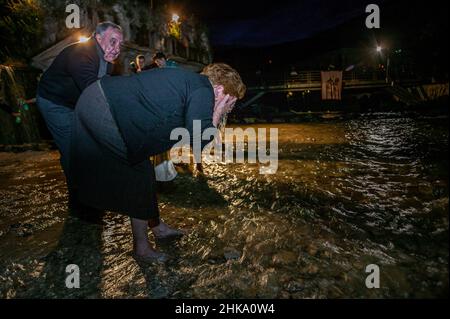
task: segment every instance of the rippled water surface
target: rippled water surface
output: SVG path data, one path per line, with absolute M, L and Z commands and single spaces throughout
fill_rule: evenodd
M 169 224 L 189 230 L 189 234 L 179 241 L 154 243 L 161 249 L 173 257 L 166 265 L 138 265 L 131 257 L 131 235 L 128 218 L 108 212 L 103 227 L 67 217 L 67 194 L 57 152 L 0 153 L 0 297 L 18 298 L 27 297 L 52 298 L 133 298 L 138 297 L 161 298 L 231 297 L 322 298 L 437 297 L 448 296 L 448 118 L 392 114 L 373 114 L 350 119 L 316 123 L 264 125 L 279 128 L 279 171 L 274 175 L 259 175 L 259 164 L 210 164 L 205 167 L 206 178 L 194 177 L 189 167 L 178 166 L 179 174 L 174 184 L 159 194 L 161 215 Z M 81 288 L 74 290 L 65 289 L 65 266 L 77 263 L 81 272 Z M 365 267 L 376 263 L 380 268 L 380 289 L 367 289 Z

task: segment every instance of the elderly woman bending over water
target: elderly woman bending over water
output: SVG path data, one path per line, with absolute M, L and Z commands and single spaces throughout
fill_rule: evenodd
M 148 241 L 148 230 L 149 226 L 157 239 L 182 234 L 179 230 L 173 229 L 160 220 L 155 189 L 155 175 L 148 157 L 168 150 L 177 142 L 170 140 L 170 133 L 174 128 L 185 127 L 191 135 L 191 141 L 194 137 L 193 120 L 201 120 L 201 132 L 211 127 L 217 126 L 221 118 L 233 108 L 236 100 L 243 97 L 246 89 L 238 73 L 227 64 L 210 64 L 199 74 L 181 69 L 162 68 L 129 76 L 105 77 L 89 86 L 80 97 L 75 109 L 74 131 L 72 137 L 70 164 L 70 185 L 75 189 L 79 201 L 92 207 L 119 212 L 130 216 L 133 236 L 135 258 L 146 261 L 165 260 L 167 256 L 155 250 Z M 202 150 L 205 145 L 211 141 L 202 141 Z

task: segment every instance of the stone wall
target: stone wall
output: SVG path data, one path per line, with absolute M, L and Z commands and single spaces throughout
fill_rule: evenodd
M 176 38 L 169 33 L 168 24 L 171 20 L 171 13 L 165 1 L 161 0 L 146 1 L 140 0 L 124 0 L 120 1 L 104 0 L 32 0 L 33 10 L 39 8 L 39 18 L 43 22 L 38 26 L 44 30 L 38 33 L 37 46 L 33 49 L 38 55 L 33 58 L 32 64 L 36 69 L 29 68 L 23 61 L 18 68 L 15 61 L 8 61 L 6 65 L 1 65 L 0 80 L 0 102 L 4 107 L 0 109 L 0 151 L 5 150 L 5 146 L 30 144 L 37 145 L 43 139 L 51 138 L 34 103 L 23 109 L 18 106 L 19 99 L 29 99 L 35 97 L 39 73 L 46 69 L 57 55 L 65 46 L 77 41 L 81 35 L 88 36 L 94 31 L 96 25 L 102 21 L 112 21 L 120 25 L 123 29 L 125 41 L 121 55 L 116 66 L 116 73 L 129 73 L 129 63 L 139 54 L 144 54 L 149 62 L 155 51 L 161 51 L 183 67 L 198 71 L 213 60 L 206 27 L 192 15 L 185 12 L 186 16 L 180 16 L 180 37 Z M 78 4 L 81 10 L 81 29 L 68 29 L 65 24 L 67 15 L 66 6 L 73 3 Z M 20 60 L 27 61 L 30 56 L 20 56 Z M 14 79 L 9 75 L 13 74 Z M 20 116 L 15 116 L 20 112 Z
M 4 145 L 31 144 L 35 144 L 40 142 L 42 136 L 41 132 L 43 128 L 39 112 L 36 108 L 36 105 L 32 103 L 20 103 L 21 99 L 25 100 L 35 97 L 37 78 L 38 74 L 30 69 L 0 65 L 0 103 L 3 107 L 0 107 L 0 151 L 2 151 Z
M 180 17 L 180 38 L 176 38 L 169 33 L 168 23 L 171 21 L 172 13 L 165 1 L 158 1 L 126 0 L 118 2 L 109 0 L 86 1 L 74 0 L 65 1 L 45 0 L 39 0 L 40 5 L 46 14 L 43 21 L 44 33 L 41 43 L 42 51 L 71 36 L 78 35 L 90 36 L 98 22 L 104 21 L 112 21 L 120 25 L 123 30 L 125 42 L 122 54 L 119 60 L 120 72 L 127 73 L 129 64 L 137 54 L 144 54 L 149 60 L 156 51 L 162 51 L 170 58 L 174 59 L 180 64 L 198 71 L 205 65 L 212 61 L 212 55 L 206 27 L 191 14 Z M 81 10 L 81 29 L 66 29 L 65 20 L 68 15 L 65 11 L 66 5 L 71 3 L 78 4 Z M 153 2 L 153 7 L 149 4 Z

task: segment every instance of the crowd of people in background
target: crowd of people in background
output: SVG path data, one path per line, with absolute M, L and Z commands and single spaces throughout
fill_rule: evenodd
M 130 69 L 132 73 L 138 73 L 149 70 L 157 68 L 172 67 L 177 67 L 176 62 L 167 58 L 163 52 L 156 52 L 153 56 L 150 64 L 146 64 L 146 60 L 145 56 L 141 54 L 136 57 L 135 60 L 130 63 Z

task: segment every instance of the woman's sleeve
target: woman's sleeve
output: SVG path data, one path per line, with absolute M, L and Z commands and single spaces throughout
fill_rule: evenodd
M 201 141 L 201 151 L 214 137 L 209 135 L 207 140 L 202 140 L 202 135 L 205 130 L 209 128 L 214 128 L 212 120 L 214 104 L 214 93 L 210 88 L 202 87 L 192 92 L 187 101 L 185 113 L 185 128 L 189 131 L 191 139 L 191 147 L 194 147 L 194 141 Z

